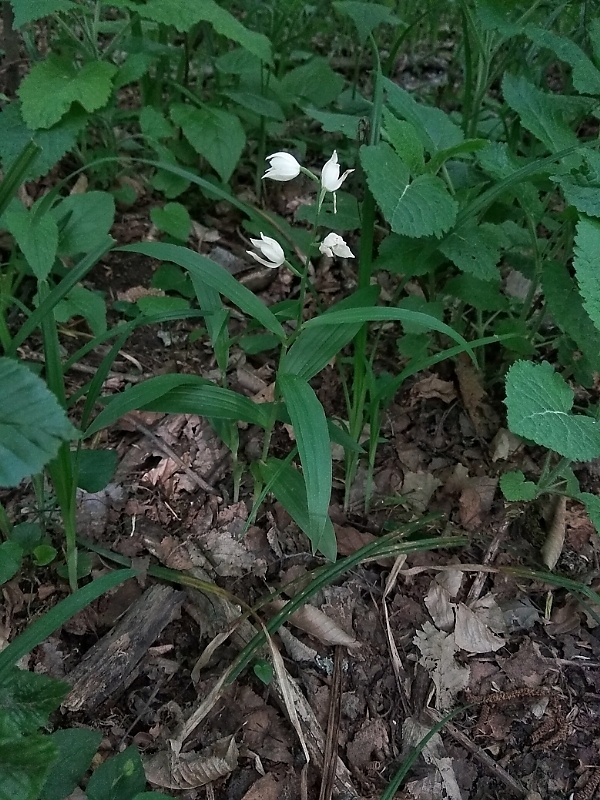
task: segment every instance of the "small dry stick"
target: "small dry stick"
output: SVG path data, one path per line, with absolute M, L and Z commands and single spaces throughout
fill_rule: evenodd
M 334 669 L 330 690 L 328 718 L 323 759 L 322 779 L 320 789 L 319 800 L 331 800 L 334 786 L 338 757 L 338 739 L 341 709 L 342 679 L 342 670 L 343 652 L 342 647 L 338 645 L 335 649 L 334 660 Z

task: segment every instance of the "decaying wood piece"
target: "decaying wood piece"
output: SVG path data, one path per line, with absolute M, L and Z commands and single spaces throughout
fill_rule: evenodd
M 87 652 L 82 660 L 66 678 L 73 688 L 63 703 L 64 707 L 72 711 L 95 708 L 116 692 L 130 684 L 137 674 L 136 667 L 161 632 L 172 620 L 184 601 L 186 593 L 163 585 L 154 585 L 147 590 L 119 621 L 112 630 Z

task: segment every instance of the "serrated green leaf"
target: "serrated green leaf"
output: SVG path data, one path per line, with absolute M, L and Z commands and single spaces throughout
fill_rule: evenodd
M 595 327 L 600 333 L 600 223 L 594 220 L 581 218 L 577 225 L 574 253 L 574 266 L 584 306 Z
M 569 64 L 572 69 L 571 76 L 575 90 L 580 93 L 593 95 L 600 94 L 600 72 L 591 60 L 579 46 L 573 40 L 532 24 L 524 26 L 524 34 L 537 45 L 551 50 L 563 61 Z
M 56 456 L 61 443 L 77 437 L 77 431 L 70 423 L 55 397 L 48 389 L 43 381 L 20 363 L 7 358 L 0 358 L 0 384 L 3 388 L 3 401 L 0 407 L 0 486 L 17 486 L 24 477 L 39 473 L 46 464 Z
M 443 260 L 438 251 L 431 246 L 433 239 L 413 239 L 406 236 L 401 236 L 392 233 L 381 242 L 376 260 L 373 265 L 374 271 L 381 270 L 387 270 L 394 274 L 400 274 L 406 277 L 418 276 L 433 272 L 441 264 Z
M 59 754 L 49 773 L 40 796 L 40 800 L 63 800 L 68 797 L 79 784 L 89 767 L 102 739 L 102 732 L 84 728 L 73 728 L 55 731 L 49 738 Z
M 598 534 L 600 534 L 600 498 L 596 495 L 587 492 L 583 492 L 578 495 L 579 500 L 584 503 L 587 512 Z
M 181 128 L 186 138 L 195 150 L 208 161 L 224 182 L 228 181 L 238 162 L 246 142 L 245 132 L 237 116 L 221 109 L 208 107 L 197 108 L 182 104 L 175 104 L 169 109 L 172 121 Z
M 310 527 L 307 503 L 307 495 L 305 482 L 302 474 L 292 466 L 271 456 L 264 462 L 257 463 L 256 467 L 262 479 L 272 493 L 302 531 L 306 532 Z M 331 520 L 327 517 L 321 541 L 318 548 L 329 561 L 335 561 L 337 554 L 337 542 L 334 529 Z
M 107 103 L 112 91 L 112 79 L 117 70 L 116 65 L 101 61 L 85 63 L 81 69 L 77 69 L 74 63 L 70 60 L 51 54 L 47 59 L 34 65 L 19 87 L 18 94 L 21 100 L 21 112 L 26 125 L 34 130 L 40 128 L 46 129 L 51 127 L 67 113 L 73 103 L 78 102 L 87 112 L 93 112 L 101 108 Z
M 506 379 L 506 403 L 508 414 L 508 426 L 512 432 L 550 449 L 573 461 L 587 461 L 600 456 L 600 423 L 593 418 L 572 413 L 574 393 L 560 375 L 546 361 L 539 364 L 525 361 L 519 361 L 511 366 Z
M 39 728 L 45 726 L 48 722 L 50 714 L 57 709 L 69 690 L 68 684 L 52 679 L 47 676 L 12 667 L 0 680 L 0 715 L 11 728 L 21 734 L 33 733 Z
M 439 108 L 418 103 L 410 93 L 402 89 L 395 83 L 384 77 L 383 85 L 390 106 L 398 115 L 412 124 L 420 135 L 422 143 L 429 153 L 434 153 L 461 143 L 464 139 L 464 135 L 460 127 L 454 123 L 446 113 Z
M 522 76 L 517 77 L 506 73 L 502 82 L 502 90 L 505 101 L 519 116 L 522 125 L 547 146 L 551 153 L 579 145 L 579 140 L 575 132 L 569 128 L 565 121 L 564 110 L 556 103 L 556 97 L 540 90 Z
M 42 18 L 48 16 L 61 12 L 68 11 L 75 7 L 75 3 L 71 0 L 10 0 L 14 13 L 14 27 L 18 28 Z
M 325 412 L 312 387 L 304 380 L 296 375 L 278 374 L 277 382 L 291 420 L 303 472 L 306 487 L 309 528 L 305 531 L 311 542 L 315 551 L 320 549 L 325 530 L 331 496 L 332 476 L 331 448 Z
M 485 281 L 468 274 L 460 274 L 449 280 L 444 287 L 444 292 L 478 309 L 490 312 L 508 310 L 509 302 L 506 296 L 502 293 L 502 289 L 499 281 Z
M 505 499 L 512 502 L 521 501 L 533 501 L 537 496 L 537 488 L 535 483 L 526 480 L 522 471 L 513 471 L 502 474 L 500 478 L 500 487 Z
M 0 543 L 0 586 L 7 582 L 15 576 L 19 570 L 21 566 L 24 553 L 20 544 L 11 540 Z
M 384 106 L 383 113 L 383 126 L 382 133 L 384 137 L 394 149 L 397 154 L 406 164 L 413 175 L 422 173 L 424 166 L 424 147 L 413 124 L 405 120 L 400 120 Z
M 350 18 L 353 22 L 356 28 L 359 42 L 362 47 L 374 29 L 383 24 L 394 26 L 400 25 L 401 20 L 392 13 L 391 9 L 378 3 L 368 2 L 357 2 L 354 0 L 340 0 L 333 3 L 334 8 L 340 13 Z
M 100 191 L 90 191 L 80 194 L 70 195 L 62 200 L 53 210 L 53 214 L 60 228 L 59 254 L 63 256 L 77 256 L 84 253 L 88 253 L 105 240 L 114 222 L 115 212 L 115 203 L 111 193 Z
M 24 208 L 11 208 L 6 211 L 3 219 L 7 229 L 14 237 L 29 266 L 38 280 L 45 280 L 51 272 L 57 254 L 59 235 L 58 227 L 54 219 L 48 214 L 37 214 L 33 211 L 28 211 Z
M 244 312 L 258 321 L 268 330 L 281 338 L 285 337 L 285 332 L 277 319 L 264 303 L 249 290 L 235 279 L 229 272 L 214 261 L 207 257 L 181 246 L 163 243 L 152 242 L 126 246 L 120 249 L 126 252 L 137 252 L 159 260 L 175 263 L 186 269 L 193 278 L 215 290 L 226 297 Z
M 568 204 L 574 206 L 579 212 L 596 217 L 600 217 L 600 184 L 592 185 L 585 185 L 579 180 L 569 176 L 552 176 L 553 180 L 559 185 Z
M 116 450 L 108 449 L 97 450 L 89 449 L 80 449 L 77 458 L 77 487 L 93 494 L 100 491 L 110 483 L 115 473 L 118 462 L 118 454 Z
M 56 751 L 50 737 L 37 733 L 22 737 L 9 739 L 5 736 L 0 723 L 0 800 L 37 800 L 44 784 L 47 775 L 56 757 Z
M 408 167 L 394 152 L 390 146 L 383 142 L 373 146 L 362 146 L 360 150 L 360 159 L 366 174 L 369 187 L 386 219 L 395 233 L 415 238 L 433 235 L 438 237 L 451 228 L 455 221 L 458 208 L 457 204 L 439 178 L 431 175 L 421 175 L 411 182 Z
M 247 91 L 227 91 L 223 94 L 235 103 L 257 115 L 265 118 L 283 122 L 285 119 L 285 115 L 279 103 L 274 100 L 259 94 Z
M 107 330 L 106 313 L 106 304 L 104 298 L 99 294 L 78 284 L 55 306 L 54 313 L 56 321 L 64 323 L 74 317 L 83 317 L 87 322 L 94 336 L 99 336 Z
M 280 85 L 277 89 L 277 93 L 281 100 L 289 103 L 295 99 L 301 99 L 309 101 L 313 106 L 320 108 L 328 105 L 338 97 L 344 87 L 344 78 L 339 74 L 333 71 L 326 59 L 320 56 L 313 58 L 309 61 L 288 71 L 281 80 Z
M 188 211 L 182 204 L 175 202 L 171 202 L 165 204 L 162 208 L 158 207 L 153 208 L 150 213 L 151 219 L 154 224 L 159 230 L 164 232 L 183 242 L 187 241 L 191 230 L 191 219 Z
M 86 795 L 89 800 L 131 800 L 138 792 L 143 792 L 146 787 L 146 779 L 140 756 L 136 748 L 132 746 L 117 755 L 110 758 L 101 764 L 92 774 L 86 788 Z
M 154 54 L 141 52 L 128 53 L 125 60 L 119 67 L 114 79 L 113 86 L 115 91 L 123 87 L 138 81 L 147 73 L 150 67 L 158 57 Z
M 10 167 L 28 142 L 33 141 L 40 147 L 40 151 L 28 172 L 27 178 L 31 180 L 45 174 L 61 159 L 64 154 L 75 146 L 77 135 L 84 126 L 88 115 L 81 109 L 72 111 L 49 130 L 34 131 L 28 128 L 23 121 L 20 111 L 20 102 L 11 102 L 0 111 L 0 156 L 5 171 Z
M 444 239 L 439 248 L 442 253 L 462 271 L 470 274 L 483 281 L 499 281 L 500 275 L 498 265 L 501 254 L 500 250 L 504 237 L 496 225 L 488 223 L 478 224 L 473 221 L 469 221 Z
M 145 106 L 140 113 L 139 120 L 140 127 L 145 137 L 157 140 L 170 138 L 174 136 L 175 132 L 173 127 L 168 121 L 164 114 L 151 106 Z
M 350 140 L 355 140 L 358 136 L 358 131 L 361 117 L 351 114 L 345 114 L 323 111 L 309 106 L 302 109 L 306 115 L 320 123 L 325 132 L 340 133 Z

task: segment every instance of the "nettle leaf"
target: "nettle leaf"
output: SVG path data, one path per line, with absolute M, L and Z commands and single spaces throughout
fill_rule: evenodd
M 444 286 L 444 292 L 478 309 L 490 312 L 508 310 L 509 304 L 508 298 L 503 293 L 499 280 L 492 281 L 488 280 L 482 280 L 472 275 L 466 274 L 461 274 L 450 279 Z
M 554 52 L 557 57 L 571 66 L 572 70 L 571 76 L 575 90 L 580 93 L 593 95 L 600 94 L 600 72 L 591 60 L 585 53 L 573 40 L 532 24 L 527 24 L 523 31 L 528 38 L 540 47 L 544 47 Z
M 57 124 L 49 130 L 33 131 L 25 125 L 21 116 L 20 103 L 12 102 L 4 107 L 0 113 L 0 156 L 5 171 L 9 168 L 27 144 L 33 140 L 40 150 L 26 177 L 31 180 L 45 174 L 70 150 L 75 146 L 78 132 L 85 126 L 87 114 L 81 109 L 74 109 Z
M 158 207 L 151 209 L 150 216 L 153 223 L 158 229 L 170 235 L 179 241 L 186 242 L 189 236 L 191 229 L 191 219 L 188 211 L 182 204 L 175 202 L 171 202 L 164 205 L 162 208 Z
M 10 0 L 14 13 L 14 27 L 19 28 L 29 23 L 50 15 L 70 10 L 75 7 L 75 3 L 70 0 Z
M 594 220 L 582 218 L 578 222 L 575 240 L 574 261 L 574 266 L 585 308 L 596 328 L 600 332 L 600 223 Z
M 399 156 L 407 165 L 413 175 L 423 173 L 424 163 L 424 149 L 423 144 L 413 124 L 405 120 L 400 120 L 387 109 L 383 108 L 383 135 Z
M 288 103 L 292 100 L 301 98 L 307 100 L 313 105 L 318 108 L 326 106 L 338 97 L 344 87 L 344 78 L 332 70 L 327 60 L 322 57 L 315 57 L 309 61 L 287 72 L 281 80 L 277 91 L 280 99 Z
M 7 738 L 0 723 L 0 800 L 31 800 L 39 796 L 49 771 L 56 757 L 56 750 L 49 736 L 40 733 L 36 733 L 26 736 L 11 738 Z
M 518 114 L 522 125 L 547 146 L 551 153 L 579 145 L 579 140 L 575 132 L 569 128 L 565 121 L 564 105 L 558 104 L 556 96 L 545 93 L 536 87 L 522 76 L 518 77 L 505 73 L 502 83 L 502 90 L 505 102 Z
M 517 361 L 509 370 L 506 381 L 506 403 L 508 414 L 508 426 L 512 432 L 550 449 L 573 461 L 588 461 L 600 456 L 600 423 L 593 418 L 572 413 L 574 392 L 548 362 L 537 364 L 526 361 Z
M 88 62 L 79 70 L 72 61 L 53 54 L 45 60 L 34 65 L 19 87 L 18 92 L 22 105 L 22 115 L 26 125 L 33 129 L 50 128 L 64 116 L 76 101 L 88 112 L 93 112 L 105 106 L 112 92 L 112 79 L 118 69 L 115 65 L 102 61 Z
M 490 223 L 477 224 L 473 221 L 462 226 L 445 239 L 439 247 L 440 251 L 462 271 L 485 281 L 497 281 L 500 276 L 498 268 L 501 252 L 501 247 L 505 237 L 499 227 Z
M 53 765 L 47 778 L 39 800 L 62 800 L 70 795 L 77 786 L 90 766 L 92 759 L 98 748 L 102 739 L 102 732 L 84 728 L 56 730 L 49 738 L 58 752 L 58 758 Z
M 246 137 L 242 124 L 237 116 L 221 109 L 208 107 L 198 108 L 182 104 L 174 104 L 170 110 L 171 119 L 181 128 L 186 138 L 195 150 L 208 161 L 225 183 L 229 180 L 238 162 L 246 142 Z
M 402 89 L 391 80 L 384 78 L 383 83 L 389 105 L 398 115 L 412 124 L 419 134 L 424 145 L 428 152 L 432 153 L 452 147 L 464 141 L 464 135 L 460 127 L 453 122 L 447 114 L 438 108 L 417 103 L 409 92 Z
M 431 175 L 422 175 L 411 181 L 409 168 L 394 152 L 390 146 L 383 142 L 373 146 L 362 146 L 360 150 L 361 164 L 365 170 L 369 187 L 387 221 L 395 233 L 415 238 L 432 235 L 440 236 L 455 223 L 458 206 L 440 179 Z
M 320 110 L 309 106 L 302 109 L 306 115 L 320 123 L 325 132 L 340 133 L 349 139 L 354 140 L 358 138 L 359 123 L 362 117 L 355 115 L 329 112 Z
M 334 8 L 340 13 L 350 18 L 353 22 L 357 31 L 359 43 L 363 46 L 370 34 L 377 27 L 382 24 L 386 24 L 394 26 L 400 24 L 401 20 L 393 14 L 391 10 L 385 6 L 377 3 L 367 2 L 356 2 L 353 0 L 342 0 L 333 3 Z
M 29 211 L 21 207 L 9 209 L 4 216 L 4 223 L 7 229 L 13 236 L 31 269 L 38 280 L 45 280 L 51 272 L 57 254 L 59 233 L 55 220 L 48 214 L 36 214 L 34 210 Z
M 55 307 L 54 312 L 55 319 L 63 324 L 73 317 L 83 317 L 87 322 L 94 336 L 99 336 L 107 330 L 106 313 L 106 304 L 104 299 L 100 294 L 77 283 L 70 291 Z
M 57 709 L 69 690 L 69 686 L 63 682 L 52 679 L 47 676 L 12 667 L 0 680 L 0 708 L 3 721 L 8 723 L 11 728 L 21 734 L 32 733 L 48 723 L 49 715 Z
M 0 358 L 0 384 L 3 388 L 3 401 L 0 407 L 0 486 L 17 486 L 23 478 L 39 473 L 45 465 L 55 457 L 61 443 L 77 437 L 77 431 L 70 423 L 53 393 L 49 391 L 45 383 L 22 364 L 7 358 Z
M 587 214 L 594 217 L 600 217 L 600 184 L 590 185 L 586 185 L 580 180 L 567 176 L 552 176 L 552 179 L 559 185 L 568 204 L 573 206 L 581 213 Z
M 62 199 L 52 212 L 60 228 L 59 254 L 63 256 L 77 256 L 91 251 L 105 241 L 114 221 L 115 211 L 115 202 L 113 196 L 107 192 L 99 191 L 91 191 L 81 194 L 74 194 Z
M 535 483 L 526 480 L 522 471 L 512 471 L 503 474 L 500 478 L 500 487 L 505 499 L 512 502 L 517 501 L 529 501 L 534 500 L 537 496 L 537 487 Z
M 146 778 L 139 753 L 135 747 L 131 746 L 120 753 L 102 763 L 92 774 L 86 788 L 86 795 L 89 800 L 129 800 L 146 789 Z
M 4 584 L 14 577 L 21 567 L 24 554 L 23 549 L 17 542 L 11 540 L 0 543 L 0 585 Z

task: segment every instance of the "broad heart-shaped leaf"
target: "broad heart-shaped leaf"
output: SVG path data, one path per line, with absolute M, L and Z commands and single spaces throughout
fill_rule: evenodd
M 38 733 L 12 738 L 7 737 L 0 714 L 0 800 L 34 800 L 39 797 L 47 775 L 56 758 L 56 750 L 49 736 Z
M 0 113 L 0 157 L 4 171 L 8 169 L 28 143 L 33 140 L 41 150 L 30 168 L 27 176 L 30 180 L 46 174 L 62 157 L 65 153 L 75 146 L 77 134 L 85 124 L 87 115 L 82 109 L 73 110 L 49 130 L 31 131 L 22 120 L 19 102 L 12 102 L 4 107 Z
M 88 800 L 131 800 L 136 794 L 145 790 L 146 786 L 145 774 L 139 753 L 136 748 L 131 746 L 122 752 L 104 762 L 94 771 L 87 785 L 86 794 Z
M 19 669 L 14 667 L 0 678 L 0 714 L 5 722 L 15 733 L 22 734 L 32 733 L 48 723 L 49 715 L 57 709 L 69 690 L 69 686 L 65 683 L 52 679 L 47 676 Z
M 117 66 L 103 61 L 88 62 L 79 70 L 72 61 L 52 54 L 44 61 L 35 64 L 20 85 L 18 92 L 22 105 L 22 116 L 27 126 L 33 129 L 50 128 L 66 114 L 74 102 L 78 102 L 87 112 L 93 112 L 101 108 L 107 103 L 112 91 L 112 78 L 117 70 Z
M 282 103 L 298 102 L 300 99 L 307 100 L 317 108 L 325 107 L 334 101 L 340 94 L 344 86 L 344 78 L 338 73 L 333 71 L 326 58 L 317 56 L 287 72 L 281 80 L 279 86 L 273 87 Z
M 579 46 L 572 40 L 564 36 L 560 36 L 548 30 L 528 23 L 524 29 L 524 34 L 539 46 L 550 49 L 563 61 L 569 64 L 572 68 L 571 77 L 575 90 L 580 93 L 594 95 L 600 94 L 600 72 L 591 60 Z
M 307 536 L 310 528 L 307 500 L 307 492 L 305 482 L 301 472 L 285 462 L 270 456 L 265 462 L 257 462 L 256 467 L 262 479 L 277 500 L 290 515 L 294 521 Z M 335 561 L 337 554 L 337 543 L 334 529 L 331 520 L 327 517 L 321 540 L 318 544 L 312 543 L 315 550 L 319 550 L 327 558 L 331 561 Z
M 39 473 L 45 465 L 55 457 L 61 443 L 77 437 L 78 433 L 69 421 L 54 394 L 50 392 L 44 382 L 23 365 L 8 358 L 0 358 L 0 385 L 2 389 L 2 402 L 0 406 L 0 486 L 17 486 L 23 478 Z
M 48 214 L 37 214 L 22 207 L 14 206 L 8 209 L 4 216 L 4 222 L 8 230 L 13 236 L 31 269 L 38 280 L 45 280 L 51 272 L 57 254 L 59 233 L 55 220 Z
M 393 14 L 390 9 L 383 5 L 377 3 L 367 2 L 358 2 L 354 0 L 340 0 L 333 3 L 334 8 L 340 13 L 351 18 L 356 28 L 360 45 L 364 45 L 370 33 L 377 27 L 382 24 L 387 24 L 395 26 L 400 24 L 400 19 Z
M 60 227 L 59 254 L 63 256 L 75 256 L 88 253 L 105 240 L 114 222 L 115 212 L 115 204 L 113 196 L 107 192 L 101 191 L 90 191 L 82 194 L 72 194 L 65 198 L 53 209 L 52 213 Z
M 153 242 L 126 246 L 120 249 L 127 252 L 137 252 L 162 261 L 172 262 L 186 269 L 192 277 L 205 284 L 226 297 L 242 311 L 257 320 L 268 330 L 283 340 L 285 333 L 280 323 L 266 305 L 249 290 L 241 284 L 224 268 L 207 257 L 181 246 L 163 243 Z
M 353 324 L 334 326 L 332 330 L 322 331 L 304 328 L 282 359 L 281 368 L 283 373 L 296 375 L 308 381 L 317 374 L 352 340 L 362 326 L 361 321 Z M 356 292 L 333 306 L 322 315 L 326 316 L 334 311 L 360 306 L 364 308 L 376 304 L 379 294 L 379 287 L 372 286 Z
M 500 275 L 497 265 L 500 259 L 500 250 L 504 237 L 498 226 L 488 223 L 478 224 L 472 221 L 461 226 L 443 241 L 440 245 L 439 250 L 462 271 L 485 281 L 499 281 Z
M 531 501 L 537 497 L 537 487 L 535 483 L 526 480 L 522 471 L 511 471 L 503 474 L 500 478 L 500 487 L 505 499 L 512 502 L 517 501 Z
M 594 220 L 582 218 L 578 221 L 575 242 L 575 251 L 574 266 L 585 308 L 596 328 L 600 333 L 600 223 Z
M 419 134 L 426 150 L 432 154 L 459 144 L 463 141 L 464 135 L 460 127 L 453 122 L 448 115 L 439 108 L 418 103 L 414 100 L 413 95 L 402 89 L 395 83 L 386 77 L 383 83 L 389 106 L 393 109 L 396 114 L 412 124 Z
M 511 366 L 506 379 L 506 403 L 508 414 L 508 426 L 512 432 L 550 449 L 573 461 L 588 461 L 600 456 L 600 423 L 590 417 L 571 413 L 575 394 L 560 375 L 546 362 L 536 364 L 526 361 L 517 361 Z
M 50 15 L 69 10 L 75 6 L 75 3 L 70 0 L 10 0 L 14 13 L 14 27 L 19 28 L 29 23 Z
M 179 241 L 186 242 L 189 236 L 191 228 L 191 219 L 188 211 L 182 204 L 175 202 L 170 202 L 161 207 L 152 208 L 150 213 L 151 219 L 155 226 L 160 230 L 168 234 Z
M 174 26 L 180 33 L 187 32 L 201 21 L 208 22 L 216 32 L 237 43 L 264 62 L 271 63 L 272 59 L 270 41 L 265 35 L 249 30 L 230 13 L 212 0 L 148 0 L 144 3 L 140 3 L 136 0 L 117 0 L 113 5 L 130 9 L 144 18 L 170 26 Z
M 502 82 L 502 90 L 505 101 L 519 116 L 522 125 L 547 146 L 551 152 L 556 152 L 579 144 L 579 140 L 575 132 L 569 128 L 565 122 L 563 109 L 558 105 L 556 97 L 540 90 L 522 76 L 516 77 L 506 73 Z
M 395 153 L 390 146 L 383 142 L 373 146 L 362 146 L 360 150 L 360 159 L 366 173 L 368 185 L 384 216 L 395 233 L 415 238 L 432 235 L 440 236 L 454 224 L 458 207 L 441 180 L 433 175 L 422 175 L 411 181 L 408 167 Z
M 224 182 L 228 181 L 238 162 L 246 142 L 245 132 L 237 116 L 221 109 L 209 107 L 195 108 L 189 105 L 175 104 L 169 109 L 172 121 L 181 128 L 186 138 L 198 153 L 206 159 L 219 175 Z
M 10 580 L 19 570 L 21 566 L 23 558 L 23 548 L 15 541 L 8 540 L 0 543 L 0 585 L 2 585 Z
M 600 332 L 592 322 L 586 311 L 575 281 L 562 261 L 547 260 L 543 265 L 542 278 L 542 285 L 547 306 L 560 329 L 570 337 L 585 356 L 594 370 L 600 371 Z
M 326 416 L 323 408 L 311 386 L 303 379 L 295 375 L 278 374 L 277 382 L 292 423 L 306 487 L 309 528 L 306 532 L 312 542 L 314 550 L 319 549 L 324 535 L 331 495 L 332 473 L 331 448 Z
M 110 397 L 105 407 L 86 430 L 84 436 L 88 437 L 117 420 L 125 414 L 133 410 L 159 411 L 165 413 L 187 413 L 218 419 L 240 420 L 266 427 L 270 422 L 269 405 L 255 403 L 248 398 L 233 391 L 217 386 L 198 376 L 181 374 L 168 374 L 151 378 Z
M 72 728 L 55 731 L 50 738 L 58 753 L 58 758 L 53 765 L 49 773 L 39 800 L 63 800 L 70 795 L 78 785 L 88 769 L 102 739 L 102 732 L 84 728 Z

